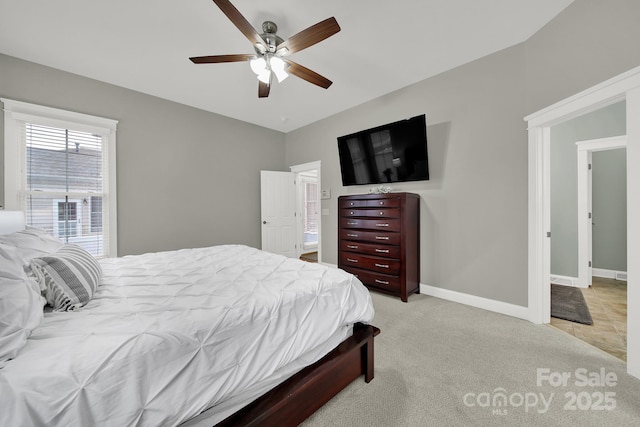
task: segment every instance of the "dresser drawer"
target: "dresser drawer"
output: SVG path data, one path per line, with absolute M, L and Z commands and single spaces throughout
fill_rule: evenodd
M 371 256 L 361 255 L 354 253 L 345 252 L 340 255 L 339 261 L 341 266 L 347 266 L 365 269 L 386 274 L 393 275 L 399 274 L 401 264 L 399 260 Z
M 339 238 L 342 240 L 350 240 L 375 243 L 387 245 L 400 245 L 400 233 L 386 232 L 367 231 L 347 229 L 340 229 L 339 234 Z
M 389 219 L 385 218 L 377 219 L 344 218 L 343 218 L 340 218 L 340 227 L 347 229 L 358 229 L 379 230 L 396 232 L 400 231 L 401 223 L 400 219 Z
M 400 207 L 400 198 L 388 198 L 386 199 L 357 200 L 340 200 L 339 208 L 353 208 L 364 207 L 368 208 L 381 207 Z
M 345 267 L 344 270 L 356 276 L 363 284 L 383 289 L 387 289 L 391 291 L 400 291 L 400 278 L 396 276 L 375 273 L 373 272 L 351 267 Z
M 379 218 L 400 218 L 400 209 L 396 208 L 385 208 L 381 209 L 340 209 L 340 217 L 366 217 L 370 218 L 374 217 Z
M 347 252 L 355 252 L 368 255 L 373 255 L 388 258 L 393 258 L 400 259 L 400 247 L 396 246 L 391 246 L 371 244 L 352 241 L 340 240 L 340 250 Z

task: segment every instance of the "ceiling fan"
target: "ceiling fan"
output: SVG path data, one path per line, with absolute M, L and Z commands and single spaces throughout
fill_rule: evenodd
M 274 22 L 267 21 L 262 24 L 263 33 L 259 34 L 234 6 L 227 0 L 212 0 L 230 20 L 254 46 L 256 54 L 242 54 L 220 55 L 193 57 L 189 58 L 195 64 L 238 62 L 250 61 L 250 66 L 259 79 L 258 94 L 260 98 L 268 97 L 274 74 L 279 83 L 291 74 L 318 86 L 326 89 L 332 84 L 330 80 L 311 70 L 286 58 L 290 54 L 297 52 L 320 42 L 340 31 L 340 27 L 334 17 L 329 18 L 314 25 L 296 34 L 285 41 L 276 34 L 278 28 Z

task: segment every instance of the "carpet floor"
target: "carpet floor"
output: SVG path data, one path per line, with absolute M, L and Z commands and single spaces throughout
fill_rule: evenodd
M 375 378 L 368 385 L 361 379 L 356 380 L 303 423 L 303 427 L 346 426 L 534 426 L 640 426 L 640 380 L 627 374 L 624 362 L 557 329 L 424 295 L 413 295 L 406 304 L 394 298 L 372 293 L 376 314 L 373 324 L 382 330 L 375 342 Z

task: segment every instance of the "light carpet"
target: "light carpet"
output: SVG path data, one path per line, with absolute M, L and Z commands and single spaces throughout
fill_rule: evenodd
M 557 426 L 640 426 L 640 381 L 626 373 L 626 364 L 602 351 L 547 325 L 536 325 L 526 321 L 424 295 L 412 295 L 406 304 L 397 299 L 372 293 L 376 314 L 373 324 L 382 330 L 375 342 L 375 378 L 368 385 L 360 377 L 303 423 L 303 427 L 340 426 L 521 426 L 534 425 Z

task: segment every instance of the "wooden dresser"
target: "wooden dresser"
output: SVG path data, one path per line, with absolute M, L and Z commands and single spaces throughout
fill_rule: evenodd
M 369 288 L 398 296 L 405 302 L 410 294 L 419 292 L 420 273 L 419 236 L 419 195 L 411 193 L 388 193 L 386 194 L 372 194 L 340 196 L 338 200 L 339 215 L 338 234 L 339 247 L 338 252 L 338 266 L 355 275 Z

